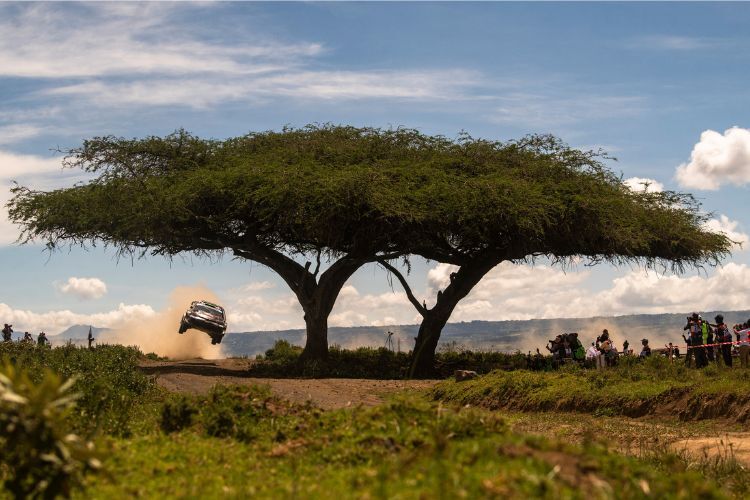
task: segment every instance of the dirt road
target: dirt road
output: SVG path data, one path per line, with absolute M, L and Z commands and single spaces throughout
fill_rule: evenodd
M 243 359 L 225 359 L 215 360 L 193 359 L 181 361 L 154 361 L 144 360 L 141 364 L 141 368 L 145 373 L 156 376 L 156 380 L 159 385 L 171 391 L 199 394 L 204 393 L 217 384 L 227 384 L 268 385 L 274 394 L 291 401 L 301 403 L 308 401 L 323 409 L 333 409 L 359 405 L 372 406 L 379 404 L 389 395 L 405 390 L 428 389 L 440 381 L 420 380 L 380 380 L 358 379 L 278 379 L 249 377 L 247 370 L 252 361 Z

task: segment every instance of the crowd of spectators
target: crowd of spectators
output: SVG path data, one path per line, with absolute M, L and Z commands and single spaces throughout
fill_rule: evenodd
M 746 368 L 750 366 L 750 318 L 747 322 L 736 324 L 730 328 L 724 321 L 723 314 L 715 315 L 713 323 L 704 319 L 697 313 L 692 313 L 687 319 L 683 336 L 685 350 L 684 362 L 687 366 L 701 368 L 711 363 L 721 363 L 729 367 L 733 366 L 733 358 L 738 357 L 741 367 Z M 568 361 L 575 361 L 592 367 L 603 368 L 616 365 L 620 356 L 636 356 L 644 358 L 654 355 L 662 355 L 674 360 L 682 359 L 680 346 L 670 342 L 662 348 L 652 349 L 647 338 L 641 339 L 641 349 L 636 353 L 627 340 L 622 343 L 622 350 L 618 350 L 607 329 L 606 329 L 585 349 L 577 333 L 564 333 L 549 341 L 547 348 L 556 364 Z

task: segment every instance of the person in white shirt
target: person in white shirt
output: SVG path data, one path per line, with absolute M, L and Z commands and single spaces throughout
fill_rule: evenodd
M 595 343 L 592 342 L 590 347 L 587 349 L 586 354 L 586 359 L 593 359 L 595 358 L 600 354 L 598 349 L 595 347 Z
M 748 368 L 748 362 L 750 358 L 750 328 L 747 323 L 743 325 L 743 328 L 735 332 L 737 338 L 740 361 L 742 368 Z

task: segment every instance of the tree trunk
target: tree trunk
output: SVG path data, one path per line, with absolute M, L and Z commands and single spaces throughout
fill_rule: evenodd
M 303 351 L 300 357 L 300 361 L 324 361 L 328 356 L 327 323 L 328 315 L 317 314 L 311 311 L 306 313 L 304 318 L 306 325 L 306 343 Z
M 451 275 L 451 281 L 444 291 L 438 292 L 436 305 L 431 309 L 422 311 L 423 319 L 415 344 L 410 372 L 410 378 L 429 378 L 436 374 L 434 364 L 435 353 L 442 330 L 447 322 L 456 306 L 489 271 L 503 260 L 494 256 L 479 256 L 461 266 L 459 270 Z
M 434 365 L 434 357 L 437 346 L 442 330 L 447 322 L 455 304 L 448 309 L 447 305 L 442 306 L 437 305 L 431 310 L 427 314 L 420 325 L 414 348 L 412 363 L 410 369 L 410 378 L 430 378 L 436 376 L 436 371 Z

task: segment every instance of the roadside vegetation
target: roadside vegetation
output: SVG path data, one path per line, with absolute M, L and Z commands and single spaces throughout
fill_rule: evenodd
M 43 419 L 44 407 L 27 408 L 26 419 L 48 423 L 56 437 L 78 432 L 82 436 L 70 467 L 67 487 L 53 490 L 59 495 L 86 498 L 135 496 L 152 497 L 363 498 L 704 498 L 745 497 L 750 483 L 745 470 L 729 453 L 708 465 L 706 460 L 697 462 L 668 447 L 643 445 L 637 452 L 612 445 L 611 437 L 570 425 L 571 433 L 541 432 L 538 424 L 571 421 L 564 413 L 495 412 L 470 395 L 493 388 L 503 380 L 512 380 L 516 396 L 545 387 L 548 394 L 567 392 L 588 377 L 614 387 L 612 394 L 624 393 L 629 379 L 635 395 L 656 394 L 647 385 L 690 383 L 690 376 L 706 377 L 706 394 L 724 390 L 725 373 L 682 374 L 677 367 L 654 362 L 602 372 L 498 372 L 465 383 L 446 382 L 431 393 L 406 393 L 376 407 L 323 411 L 313 406 L 294 404 L 277 398 L 264 386 L 217 386 L 204 395 L 171 394 L 159 387 L 136 367 L 143 355 L 130 347 L 104 346 L 91 350 L 69 346 L 51 349 L 3 344 L 0 356 L 12 378 L 27 396 L 34 387 L 51 387 L 67 398 L 55 419 Z M 0 477 L 6 486 L 17 474 L 9 458 L 0 464 Z M 22 441 L 10 441 L 5 433 L 0 435 L 3 450 L 22 442 L 38 447 L 31 431 Z M 281 349 L 265 357 L 269 362 L 283 358 Z M 585 417 L 615 424 L 614 416 Z M 378 359 L 360 352 L 365 365 Z M 356 359 L 355 354 L 341 350 L 341 355 Z M 295 359 L 298 349 L 283 355 Z M 37 484 L 28 475 L 25 484 Z
M 309 377 L 391 379 L 402 379 L 408 377 L 410 358 L 408 353 L 392 351 L 384 348 L 361 347 L 351 350 L 332 345 L 329 349 L 326 361 L 304 361 L 301 356 L 303 349 L 284 340 L 280 340 L 262 355 L 258 355 L 250 368 L 251 376 L 284 378 Z M 512 370 L 527 367 L 527 359 L 525 355 L 486 351 L 473 351 L 454 344 L 449 344 L 440 349 L 436 355 L 433 376 L 437 378 L 451 377 L 456 369 L 474 370 L 481 374 L 488 373 L 495 369 Z
M 619 365 L 602 370 L 586 369 L 574 364 L 567 365 L 556 371 L 496 371 L 474 380 L 463 382 L 446 381 L 434 389 L 430 395 L 436 400 L 464 405 L 468 404 L 494 410 L 503 409 L 527 411 L 564 411 L 637 417 L 651 414 L 673 416 L 683 420 L 696 420 L 726 416 L 738 422 L 750 421 L 750 371 L 713 364 L 701 370 L 687 368 L 681 360 L 670 361 L 667 357 L 655 356 L 644 360 L 635 357 L 621 358 Z

